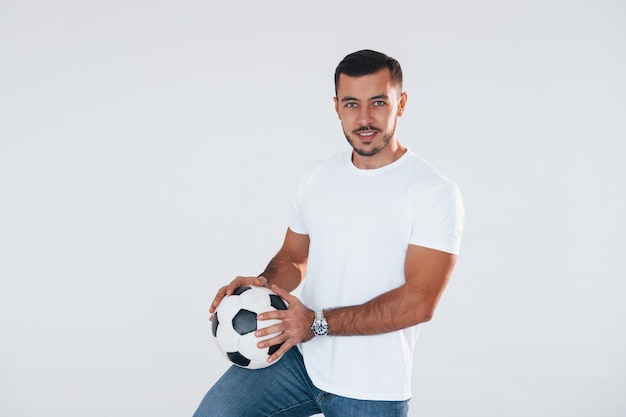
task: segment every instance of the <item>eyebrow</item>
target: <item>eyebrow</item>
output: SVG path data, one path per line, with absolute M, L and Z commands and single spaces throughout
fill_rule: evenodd
M 384 94 L 380 94 L 372 97 L 368 100 L 390 99 L 389 98 L 388 96 Z M 348 96 L 341 98 L 341 102 L 354 101 L 359 101 L 357 98 L 349 96 Z

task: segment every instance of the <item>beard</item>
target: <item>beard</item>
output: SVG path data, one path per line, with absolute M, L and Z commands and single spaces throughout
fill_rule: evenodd
M 395 132 L 395 123 L 391 131 L 385 133 L 378 129 L 371 126 L 365 126 L 361 128 L 355 130 L 351 133 L 356 134 L 361 131 L 372 131 L 379 132 L 383 133 L 383 139 L 381 144 L 370 149 L 365 149 L 358 147 L 358 141 L 352 139 L 350 135 L 344 130 L 344 135 L 349 143 L 353 149 L 358 155 L 366 157 L 370 157 L 375 155 L 381 152 L 388 144 L 394 136 Z

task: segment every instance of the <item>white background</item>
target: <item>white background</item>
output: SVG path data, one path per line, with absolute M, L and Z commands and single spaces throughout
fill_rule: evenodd
M 458 183 L 464 195 L 468 223 L 457 268 L 433 321 L 423 326 L 416 354 L 410 416 L 623 416 L 626 412 L 625 273 L 623 263 L 626 201 L 623 142 L 626 138 L 626 7 L 623 1 L 322 1 L 305 3 L 286 1 L 86 1 L 0 0 L 0 416 L 190 416 L 206 391 L 227 366 L 210 337 L 207 308 L 217 288 L 239 274 L 258 274 L 280 245 L 289 217 L 289 194 L 296 174 L 306 163 L 348 148 L 332 107 L 334 67 L 346 54 L 365 47 L 385 52 L 401 61 L 410 102 L 397 130 L 401 141 Z

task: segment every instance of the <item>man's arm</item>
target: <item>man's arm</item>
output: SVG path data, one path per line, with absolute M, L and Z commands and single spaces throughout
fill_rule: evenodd
M 380 334 L 406 328 L 430 320 L 441 296 L 450 277 L 456 261 L 456 255 L 420 246 L 409 245 L 405 262 L 405 283 L 401 286 L 385 293 L 361 305 L 325 309 L 324 313 L 329 325 L 329 335 L 339 336 Z M 272 289 L 289 303 L 289 310 L 268 312 L 259 316 L 260 319 L 279 319 L 283 322 L 255 332 L 259 337 L 278 332 L 283 332 L 274 338 L 260 342 L 259 348 L 282 343 L 284 345 L 268 360 L 273 361 L 286 352 L 291 346 L 310 340 L 313 336 L 310 328 L 315 314 L 296 298 L 280 288 L 272 285 Z
M 456 261 L 456 255 L 428 248 L 413 245 L 409 245 L 407 252 L 405 264 L 405 273 L 406 281 L 402 286 L 381 295 L 361 305 L 324 310 L 324 314 L 329 324 L 329 335 L 367 335 L 385 333 L 409 327 L 430 320 L 441 296 L 450 277 Z
M 279 251 L 271 260 L 264 271 L 260 276 L 265 277 L 269 285 L 275 285 L 289 292 L 293 291 L 301 282 L 305 274 L 308 257 L 310 240 L 308 235 L 295 233 L 291 229 L 287 229 L 283 245 Z
M 282 247 L 269 263 L 264 272 L 257 277 L 249 276 L 238 276 L 228 284 L 220 288 L 216 294 L 208 311 L 212 315 L 223 298 L 232 294 L 237 287 L 244 285 L 252 285 L 269 287 L 271 284 L 283 289 L 287 292 L 291 291 L 299 285 L 303 278 L 305 273 L 309 250 L 309 236 L 304 234 L 297 234 L 288 228 Z

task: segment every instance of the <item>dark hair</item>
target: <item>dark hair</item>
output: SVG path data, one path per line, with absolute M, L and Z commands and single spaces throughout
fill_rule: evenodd
M 386 68 L 390 70 L 392 82 L 397 85 L 402 89 L 402 82 L 403 80 L 401 67 L 398 61 L 391 57 L 379 52 L 371 50 L 360 50 L 346 56 L 338 65 L 335 71 L 334 81 L 335 83 L 335 95 L 337 91 L 340 74 L 344 74 L 349 76 L 356 77 L 372 74 L 382 69 Z

